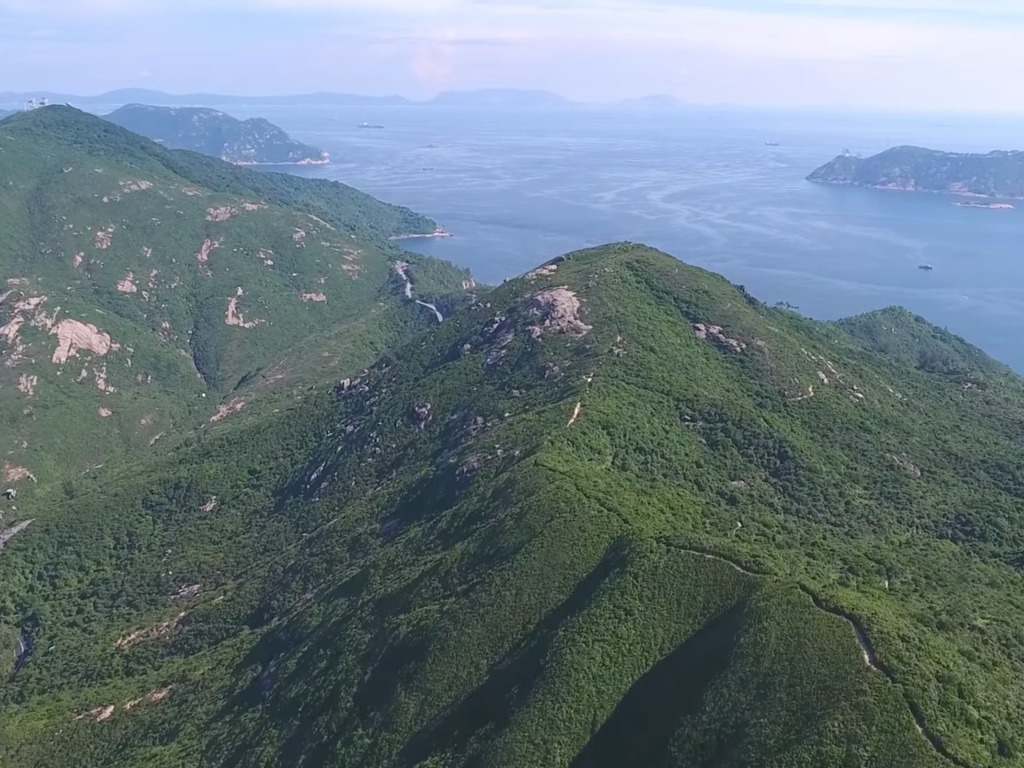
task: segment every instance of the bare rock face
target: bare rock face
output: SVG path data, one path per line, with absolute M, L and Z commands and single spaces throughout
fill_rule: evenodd
M 557 262 L 550 264 L 544 265 L 533 270 L 526 275 L 526 279 L 532 282 L 539 278 L 552 276 L 557 272 L 558 266 Z
M 428 425 L 432 418 L 431 411 L 431 407 L 430 403 L 414 406 L 412 417 L 418 429 L 423 430 Z
M 207 209 L 207 213 L 206 220 L 213 222 L 224 222 L 234 217 L 237 213 L 237 209 L 231 206 L 220 206 L 218 207 L 211 207 Z
M 210 254 L 221 245 L 220 240 L 216 241 L 206 237 L 199 250 L 196 254 L 196 260 L 201 264 L 205 264 L 208 262 Z
M 139 644 L 165 638 L 174 632 L 188 613 L 182 612 L 167 620 L 147 628 L 135 631 L 123 636 L 117 640 L 114 647 L 119 650 L 132 647 Z
M 536 339 L 548 333 L 562 333 L 575 337 L 583 337 L 593 328 L 583 322 L 580 316 L 581 304 L 575 293 L 564 286 L 544 290 L 535 295 L 528 308 L 528 314 L 537 321 L 530 329 L 531 336 Z
M 250 330 L 262 324 L 264 321 L 260 319 L 252 320 L 246 320 L 238 308 L 239 299 L 244 296 L 244 290 L 240 286 L 236 288 L 236 295 L 229 298 L 227 307 L 225 313 L 225 323 L 228 325 Z
M 69 358 L 77 356 L 80 351 L 87 351 L 99 357 L 105 356 L 113 350 L 117 350 L 121 347 L 112 341 L 109 335 L 101 331 L 91 324 L 85 323 L 69 318 L 65 318 L 54 325 L 50 333 L 57 337 L 58 345 L 52 356 L 52 362 L 59 365 L 66 363 Z
M 703 323 L 697 323 L 693 326 L 696 337 L 707 341 L 721 350 L 726 352 L 739 354 L 746 349 L 746 344 L 741 341 L 727 337 L 724 333 L 721 327 L 714 325 L 707 325 Z
M 116 291 L 123 293 L 136 293 L 138 290 L 133 273 L 129 271 L 116 283 Z
M 108 226 L 95 232 L 93 236 L 93 247 L 99 250 L 106 250 L 111 246 L 113 238 L 114 228 L 113 224 Z

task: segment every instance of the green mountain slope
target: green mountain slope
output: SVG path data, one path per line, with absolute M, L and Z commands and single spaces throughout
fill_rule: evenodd
M 1021 766 L 1023 633 L 1019 625 L 1024 537 L 1020 516 L 1024 399 L 1018 378 L 996 378 L 982 388 L 883 354 L 841 328 L 765 306 L 722 279 L 642 246 L 623 244 L 575 253 L 495 289 L 378 361 L 367 373 L 282 411 L 194 437 L 163 458 L 97 474 L 93 486 L 56 507 L 41 506 L 0 557 L 0 609 L 11 659 L 24 640 L 33 650 L 0 694 L 0 759 L 6 765 L 459 766 Z
M 985 154 L 967 154 L 946 152 L 910 146 L 892 148 L 865 159 L 847 154 L 841 155 L 811 173 L 807 178 L 812 182 L 911 191 L 919 191 L 957 195 L 1005 198 L 1024 198 L 1024 151 L 995 151 Z
M 963 379 L 965 384 L 971 379 L 993 378 L 1016 379 L 1009 367 L 995 360 L 960 337 L 927 322 L 924 318 L 897 307 L 884 309 L 841 320 L 837 323 L 844 331 L 864 341 L 870 346 L 898 362 L 936 373 L 942 373 Z
M 418 217 L 337 185 L 241 170 L 191 153 L 171 153 L 148 140 L 67 107 L 50 107 L 16 115 L 0 125 L 0 212 L 5 226 L 0 246 L 0 393 L 0 444 L 4 444 L 3 481 L 9 485 L 56 479 L 101 463 L 124 450 L 145 448 L 179 430 L 218 417 L 221 400 L 231 394 L 227 414 L 250 402 L 234 391 L 288 354 L 294 361 L 278 378 L 324 383 L 332 375 L 359 371 L 406 331 L 435 322 L 431 313 L 405 298 L 395 267 L 400 255 L 385 239 L 396 227 L 415 226 Z M 461 290 L 467 274 L 424 257 L 414 266 L 436 290 L 417 299 Z M 331 344 L 331 364 L 316 350 L 320 343 Z M 304 359 L 293 359 L 299 345 L 311 351 Z
M 292 139 L 286 132 L 262 118 L 239 120 L 217 110 L 207 108 L 165 107 L 129 104 L 105 116 L 106 119 L 131 131 L 148 137 L 170 148 L 192 150 L 238 165 L 317 165 L 329 162 L 328 153 Z

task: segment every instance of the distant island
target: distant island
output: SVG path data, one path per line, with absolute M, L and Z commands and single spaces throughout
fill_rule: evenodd
M 975 200 L 966 200 L 952 203 L 952 205 L 959 207 L 997 209 L 1014 209 L 1013 205 L 1009 203 L 986 202 Z
M 293 106 L 308 105 L 343 107 L 386 107 L 405 106 L 514 109 L 557 109 L 585 106 L 580 102 L 576 102 L 550 91 L 508 88 L 488 88 L 458 91 L 443 91 L 426 100 L 415 100 L 396 95 L 377 96 L 323 92 L 283 95 L 248 96 L 225 94 L 201 93 L 173 94 L 155 90 L 136 88 L 126 88 L 93 95 L 79 95 L 55 92 L 0 92 L 0 103 L 3 107 L 20 106 L 31 100 L 45 99 L 52 103 L 66 103 L 92 111 L 126 105 L 145 104 L 182 107 L 207 107 L 223 109 L 241 105 L 249 107 L 261 105 Z M 679 103 L 669 97 L 650 97 L 635 101 L 646 102 Z
M 911 146 L 899 146 L 866 158 L 861 158 L 846 152 L 812 172 L 806 179 L 815 183 L 944 194 L 957 196 L 1010 199 L 1024 199 L 1024 151 L 995 151 L 985 154 L 965 154 L 946 152 Z M 1008 204 L 979 204 L 971 207 L 1004 207 Z
M 321 150 L 294 140 L 284 131 L 261 117 L 242 121 L 220 111 L 208 108 L 163 107 L 134 104 L 125 106 L 105 116 L 108 121 L 152 139 L 170 148 L 191 150 L 219 158 L 237 165 L 322 165 L 329 163 L 329 155 Z

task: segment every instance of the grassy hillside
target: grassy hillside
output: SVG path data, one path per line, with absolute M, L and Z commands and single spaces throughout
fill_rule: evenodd
M 338 374 L 358 371 L 407 331 L 437 321 L 405 297 L 393 267 L 400 254 L 385 239 L 390 232 L 417 225 L 417 217 L 339 185 L 247 171 L 191 153 L 171 153 L 148 140 L 68 107 L 50 107 L 16 115 L 0 125 L 0 209 L 5 231 L 0 243 L 0 392 L 0 444 L 4 444 L 3 483 L 31 487 L 32 477 L 43 483 L 94 466 L 127 449 L 145 449 L 182 428 L 212 419 L 224 397 L 237 406 L 235 390 L 289 354 L 288 378 L 323 383 Z M 433 278 L 434 293 L 417 293 L 417 299 L 462 292 L 466 274 L 435 260 L 419 257 L 416 270 Z M 331 343 L 330 363 L 314 351 L 318 343 Z M 302 344 L 314 354 L 297 360 L 293 351 Z
M 170 456 L 110 472 L 18 534 L 0 558 L 2 623 L 30 637 L 33 653 L 0 695 L 0 758 L 5 765 L 470 766 L 1018 766 L 1022 758 L 1024 635 L 1019 625 L 1024 537 L 1020 516 L 1024 408 L 1019 380 L 1007 376 L 978 387 L 882 353 L 840 328 L 767 307 L 722 279 L 642 246 L 623 244 L 575 253 L 498 288 L 377 361 L 365 374 L 275 414 L 235 421 L 180 446 Z

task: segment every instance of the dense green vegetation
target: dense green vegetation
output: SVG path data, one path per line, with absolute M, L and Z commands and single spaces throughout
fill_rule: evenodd
M 0 761 L 11 766 L 621 766 L 1017 766 L 1024 762 L 1018 724 L 1024 716 L 1022 603 L 1024 398 L 1021 382 L 966 345 L 904 312 L 890 310 L 832 325 L 766 306 L 721 278 L 642 246 L 623 244 L 576 253 L 501 286 L 383 356 L 359 378 L 302 393 L 301 402 L 198 432 L 161 457 L 96 470 L 70 498 L 37 500 L 33 523 L 0 555 L 1 624 L 34 640 L 28 662 L 0 692 Z
M 423 308 L 406 299 L 393 267 L 398 258 L 414 261 L 418 298 L 458 305 L 468 274 L 431 258 L 406 256 L 386 240 L 390 234 L 419 226 L 420 218 L 337 184 L 245 170 L 191 152 L 173 152 L 105 121 L 65 107 L 49 107 L 15 115 L 0 126 L 0 276 L 0 444 L 4 445 L 0 482 L 31 491 L 33 477 L 43 484 L 67 478 L 121 453 L 161 447 L 198 424 L 209 422 L 223 402 L 247 405 L 270 389 L 301 388 L 357 372 L 405 335 L 436 322 Z
M 105 116 L 105 119 L 131 131 L 154 140 L 169 148 L 190 150 L 240 165 L 319 164 L 328 162 L 328 156 L 323 151 L 292 139 L 285 131 L 262 118 L 239 120 L 213 108 L 165 107 L 129 104 Z
M 963 154 L 900 145 L 865 159 L 844 153 L 811 173 L 807 180 L 823 183 L 961 195 L 1003 198 L 1024 198 L 1024 151 L 995 151 L 985 154 Z

